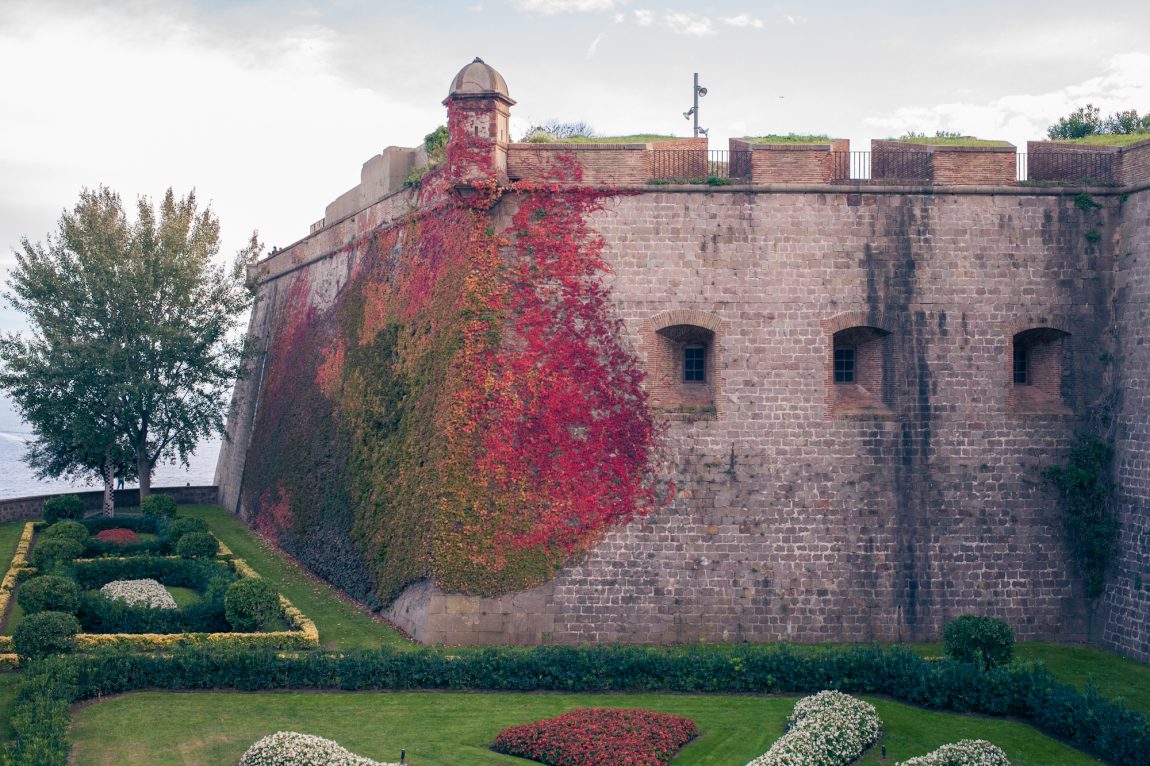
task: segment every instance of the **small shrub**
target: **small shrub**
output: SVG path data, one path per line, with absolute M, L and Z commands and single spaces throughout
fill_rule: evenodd
M 174 548 L 183 536 L 190 533 L 201 533 L 208 532 L 208 525 L 202 519 L 191 517 L 181 517 L 171 521 L 167 528 L 166 535 L 169 544 Z
M 42 657 L 49 654 L 69 651 L 73 648 L 75 635 L 80 632 L 80 626 L 75 615 L 54 611 L 45 611 L 28 616 L 17 625 L 13 633 L 13 644 L 18 654 L 24 657 Z
M 44 520 L 51 524 L 61 519 L 78 519 L 83 516 L 85 509 L 85 503 L 76 495 L 63 495 L 50 498 L 44 502 L 43 511 Z
M 90 537 L 89 529 L 83 524 L 78 521 L 70 520 L 62 520 L 54 523 L 49 526 L 40 533 L 41 539 L 70 539 L 82 544 Z
M 393 764 L 381 763 L 353 754 L 335 741 L 308 734 L 280 731 L 262 738 L 252 745 L 242 756 L 237 766 L 321 766 L 397 766 Z
M 928 754 L 900 762 L 897 766 L 1011 766 L 1010 762 L 1003 750 L 985 740 L 962 740 L 956 743 L 944 745 Z
M 60 612 L 74 614 L 78 611 L 80 603 L 80 589 L 76 582 L 69 578 L 53 575 L 45 575 L 31 578 L 20 586 L 17 601 L 27 615 L 48 611 Z
M 42 573 L 50 573 L 70 563 L 83 553 L 85 547 L 75 540 L 66 538 L 49 538 L 37 542 L 31 553 L 31 563 Z
M 986 668 L 990 668 L 1009 663 L 1013 657 L 1014 645 L 1014 632 L 1006 622 L 995 618 L 971 615 L 965 615 L 948 622 L 944 629 L 945 652 L 949 657 L 962 662 L 972 662 Z
M 140 509 L 145 516 L 162 516 L 171 518 L 176 516 L 177 512 L 177 504 L 174 498 L 168 495 L 158 494 L 145 497 L 140 503 Z
M 280 615 L 281 608 L 278 594 L 273 587 L 261 578 L 247 578 L 234 582 L 228 587 L 224 597 L 225 617 L 235 630 L 242 632 L 253 632 L 261 630 Z
M 598 764 L 665 764 L 698 733 L 696 724 L 688 718 L 640 709 L 611 709 L 592 708 L 572 711 L 551 719 L 505 728 L 490 747 L 495 751 L 545 763 L 575 766 L 594 766 Z
M 184 558 L 209 558 L 217 555 L 219 548 L 218 542 L 214 536 L 206 532 L 191 532 L 182 536 L 176 546 L 177 555 Z
M 124 528 L 112 528 L 114 529 L 103 530 L 96 535 L 96 539 L 102 542 L 111 543 L 120 546 L 138 544 L 141 540 L 137 533 L 132 530 Z

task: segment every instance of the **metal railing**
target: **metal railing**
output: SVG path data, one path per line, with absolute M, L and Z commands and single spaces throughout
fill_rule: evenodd
M 1085 151 L 1064 151 L 1053 150 L 1018 154 L 1018 181 L 1023 182 L 1071 185 L 1108 185 L 1118 181 L 1119 155 L 1113 152 Z
M 751 174 L 750 151 L 706 150 L 652 150 L 652 178 L 658 180 L 692 182 L 705 182 L 710 179 L 750 180 Z
M 1118 173 L 1118 154 L 1105 152 L 1043 151 L 1028 154 L 1023 152 L 1017 153 L 1016 181 L 1020 183 L 1079 185 L 1104 185 L 1116 183 Z M 712 180 L 751 183 L 753 151 L 701 150 L 652 150 L 652 180 L 703 183 Z M 922 183 L 932 181 L 932 155 L 926 151 L 850 151 L 846 152 L 831 152 L 831 181 L 861 181 Z

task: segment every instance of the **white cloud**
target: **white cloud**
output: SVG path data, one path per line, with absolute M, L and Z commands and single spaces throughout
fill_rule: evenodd
M 762 28 L 766 25 L 763 20 L 752 16 L 746 13 L 743 13 L 736 16 L 728 17 L 722 17 L 720 21 L 730 26 L 741 28 Z
M 884 131 L 884 135 L 900 135 L 909 130 L 931 133 L 938 130 L 954 131 L 986 138 L 1006 139 L 1021 147 L 1026 141 L 1044 138 L 1047 127 L 1076 108 L 1089 102 L 1099 107 L 1104 114 L 1131 108 L 1143 108 L 1150 100 L 1150 54 L 1140 53 L 1117 54 L 1110 58 L 1104 74 L 1051 92 L 1035 94 L 1012 94 L 984 103 L 957 102 L 899 108 L 892 113 L 867 118 L 863 124 Z
M 549 15 L 554 15 L 564 13 L 575 13 L 613 11 L 621 3 L 617 0 L 513 0 L 514 5 L 521 10 Z
M 612 20 L 613 24 L 619 24 L 625 22 L 626 16 L 622 12 L 618 12 L 613 15 Z
M 791 15 L 784 15 L 783 19 L 784 18 L 789 24 L 794 25 L 805 23 L 807 20 L 807 18 L 803 16 Z
M 586 59 L 590 59 L 596 54 L 598 47 L 604 38 L 606 33 L 599 33 L 591 43 L 587 51 L 586 55 Z
M 710 18 L 689 12 L 665 12 L 662 19 L 663 24 L 676 33 L 693 36 L 707 36 L 716 34 Z
M 633 12 L 637 23 L 641 26 L 649 26 L 653 24 L 655 20 L 655 13 L 653 10 L 645 9 L 638 9 Z

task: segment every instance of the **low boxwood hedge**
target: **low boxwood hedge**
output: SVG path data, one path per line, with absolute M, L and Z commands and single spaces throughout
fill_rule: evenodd
M 1050 735 L 1064 739 L 1115 764 L 1150 766 L 1150 724 L 1145 716 L 1099 696 L 1056 681 L 1041 665 L 1009 665 L 987 670 L 951 660 L 927 661 L 904 649 L 851 649 L 796 653 L 785 647 L 743 646 L 660 648 L 608 646 L 584 647 L 493 648 L 444 651 L 429 648 L 405 652 L 384 649 L 340 654 L 317 652 L 282 653 L 264 649 L 175 650 L 169 654 L 108 653 L 54 657 L 28 662 L 12 719 L 17 735 L 11 747 L 15 763 L 43 766 L 66 766 L 68 753 L 67 708 L 75 702 L 141 689 L 197 689 L 272 690 L 295 689 L 387 690 L 410 689 L 600 691 L 660 691 L 734 693 L 808 693 L 830 688 L 853 694 L 881 694 L 926 708 L 1017 716 Z
M 222 578 L 230 583 L 238 577 L 226 564 L 213 560 L 199 560 L 146 556 L 83 560 L 76 561 L 73 566 L 73 576 L 83 589 L 97 589 L 114 580 L 126 580 L 152 578 L 166 585 L 191 588 L 205 593 L 215 580 Z

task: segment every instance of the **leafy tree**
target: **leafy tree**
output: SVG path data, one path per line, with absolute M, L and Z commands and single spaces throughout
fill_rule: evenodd
M 157 210 L 146 197 L 138 201 L 136 222 L 129 222 L 118 194 L 103 187 L 82 192 L 75 208 L 62 214 L 58 232 L 43 244 L 23 240 L 10 276 L 8 301 L 26 315 L 33 330 L 25 337 L 11 334 L 0 339 L 0 387 L 7 389 L 38 438 L 27 458 L 45 475 L 74 476 L 98 473 L 105 483 L 105 512 L 110 512 L 111 485 L 116 475 L 137 474 L 142 497 L 149 495 L 152 470 L 160 459 L 186 463 L 199 439 L 221 430 L 228 386 L 238 373 L 242 347 L 234 332 L 238 316 L 252 301 L 242 276 L 261 250 L 255 234 L 228 269 L 213 262 L 219 250 L 219 222 L 209 208 L 199 212 L 194 193 L 178 199 L 169 188 Z
M 1134 109 L 1116 112 L 1106 117 L 1102 117 L 1100 108 L 1088 104 L 1059 119 L 1057 123 L 1049 127 L 1047 131 L 1048 138 L 1052 140 L 1061 140 L 1074 139 L 1097 134 L 1129 134 L 1150 132 L 1150 115 L 1142 116 Z

